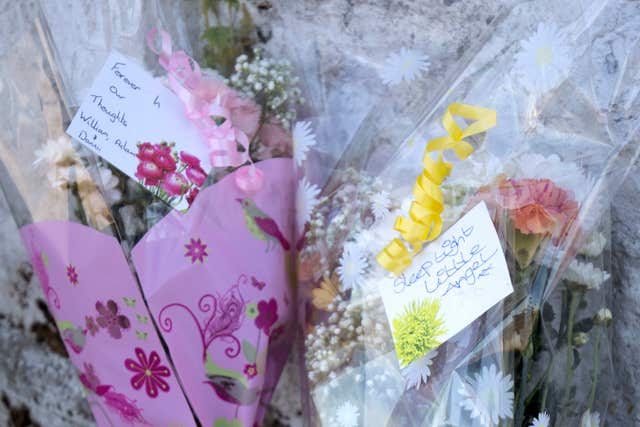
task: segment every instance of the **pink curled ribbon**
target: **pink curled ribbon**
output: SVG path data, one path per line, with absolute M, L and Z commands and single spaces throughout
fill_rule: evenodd
M 166 31 L 156 28 L 152 28 L 147 35 L 147 44 L 150 50 L 157 55 L 159 64 L 166 70 L 170 88 L 182 102 L 185 108 L 185 115 L 198 129 L 208 147 L 210 163 L 214 167 L 237 167 L 249 162 L 248 166 L 240 168 L 237 172 L 235 180 L 239 188 L 246 192 L 257 192 L 262 186 L 264 177 L 262 171 L 256 168 L 249 155 L 250 142 L 248 136 L 241 130 L 233 126 L 231 119 L 231 111 L 223 106 L 223 101 L 226 94 L 218 95 L 213 101 L 204 95 L 206 91 L 204 87 L 205 81 L 199 66 L 195 60 L 181 50 L 174 52 L 170 35 Z M 159 34 L 160 40 L 160 50 L 156 49 L 156 38 Z M 244 151 L 238 151 L 238 144 L 243 147 Z M 215 119 L 224 119 L 220 125 Z

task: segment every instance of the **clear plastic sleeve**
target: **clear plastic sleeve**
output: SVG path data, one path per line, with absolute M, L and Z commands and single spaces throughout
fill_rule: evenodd
M 634 65 L 640 53 L 629 6 L 621 2 L 574 2 L 559 4 L 522 3 L 514 7 L 494 28 L 490 38 L 475 50 L 461 71 L 450 75 L 435 102 L 420 102 L 424 94 L 386 99 L 381 107 L 375 107 L 363 121 L 327 180 L 314 181 L 313 170 L 329 164 L 309 165 L 308 183 L 300 186 L 308 210 L 305 245 L 299 256 L 299 280 L 305 296 L 301 309 L 303 351 L 302 366 L 306 415 L 309 425 L 539 425 L 550 418 L 553 425 L 596 425 L 607 418 L 607 390 L 614 386 L 606 378 L 611 369 L 608 353 L 608 329 L 612 315 L 603 303 L 610 287 L 606 250 L 609 241 L 608 208 L 612 196 L 638 155 L 637 122 L 630 112 L 636 104 Z M 394 230 L 394 219 L 408 215 L 417 191 L 414 184 L 429 162 L 442 172 L 443 231 L 482 200 L 487 204 L 508 265 L 514 292 L 441 345 L 418 347 L 423 356 L 401 368 L 379 288 L 389 275 L 375 260 L 387 244 L 401 234 Z M 457 102 L 495 110 L 497 126 L 467 138 L 456 136 L 446 115 Z M 423 167 L 426 141 L 449 135 L 448 143 L 429 150 Z M 455 152 L 461 140 L 468 141 L 472 154 Z M 606 49 L 616 39 L 614 53 Z M 462 130 L 470 124 L 457 119 Z M 429 333 L 425 330 L 415 329 L 416 335 Z

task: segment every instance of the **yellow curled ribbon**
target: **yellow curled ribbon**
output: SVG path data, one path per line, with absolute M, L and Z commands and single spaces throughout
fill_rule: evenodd
M 441 215 L 444 209 L 443 196 L 440 186 L 444 180 L 451 172 L 452 164 L 443 160 L 443 151 L 451 149 L 459 159 L 464 160 L 473 152 L 473 146 L 463 139 L 486 131 L 496 125 L 496 111 L 485 108 L 459 103 L 452 103 L 446 110 L 442 119 L 442 124 L 448 135 L 434 139 L 428 142 L 422 159 L 423 167 L 423 172 L 417 179 L 413 188 L 414 199 L 408 213 L 408 217 L 398 217 L 394 225 L 394 230 L 398 231 L 404 241 L 398 238 L 393 239 L 376 257 L 380 265 L 387 270 L 398 275 L 411 264 L 412 257 L 422 249 L 424 243 L 435 239 L 442 233 L 442 222 Z M 463 130 L 455 120 L 454 115 L 474 121 Z M 431 152 L 438 152 L 437 160 L 432 159 Z M 407 247 L 404 242 L 411 245 L 411 252 Z

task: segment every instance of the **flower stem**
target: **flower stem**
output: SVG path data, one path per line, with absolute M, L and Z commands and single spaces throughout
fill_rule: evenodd
M 595 396 L 598 378 L 598 366 L 599 354 L 601 331 L 600 326 L 596 331 L 595 336 L 595 341 L 594 354 L 593 365 L 592 382 L 588 400 L 587 410 L 591 411 L 595 400 Z
M 569 396 L 571 387 L 570 387 L 573 376 L 573 366 L 574 362 L 573 347 L 573 332 L 575 316 L 579 300 L 575 291 L 569 290 L 569 311 L 567 323 L 566 346 L 566 364 L 565 387 L 563 402 L 565 405 L 564 412 L 568 409 L 570 396 Z

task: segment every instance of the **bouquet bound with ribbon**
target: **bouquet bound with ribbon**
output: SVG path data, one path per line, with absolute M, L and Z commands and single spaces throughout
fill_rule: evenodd
M 52 313 L 99 425 L 248 426 L 260 425 L 291 348 L 294 335 L 294 264 L 292 146 L 291 125 L 300 96 L 288 61 L 264 58 L 249 46 L 224 51 L 234 56 L 217 56 L 211 44 L 206 61 L 217 69 L 203 69 L 183 51 L 173 47 L 169 33 L 154 28 L 142 34 L 121 33 L 115 41 L 105 40 L 105 46 L 120 46 L 130 52 L 131 46 L 150 57 L 161 74 L 157 78 L 133 56 L 113 50 L 95 66 L 102 66 L 90 88 L 86 80 L 81 104 L 68 87 L 42 15 L 16 5 L 22 30 L 14 50 L 3 56 L 0 66 L 4 76 L 19 75 L 4 91 L 3 104 L 13 126 L 0 145 L 0 183 L 16 220 Z M 244 30 L 226 26 L 237 40 Z
M 608 65 L 604 47 L 614 31 L 605 24 L 618 5 L 602 2 L 586 6 L 574 1 L 560 5 L 519 4 L 498 24 L 488 41 L 472 53 L 461 72 L 446 81 L 441 96 L 416 112 L 416 99 L 394 99 L 392 107 L 373 109 L 326 182 L 313 182 L 314 165 L 309 165 L 308 210 L 304 245 L 299 256 L 299 279 L 304 293 L 302 334 L 305 408 L 310 425 L 341 426 L 399 426 L 598 425 L 605 422 L 610 396 L 609 326 L 613 317 L 604 300 L 610 289 L 606 261 L 609 204 L 613 193 L 638 155 L 637 124 L 627 112 L 637 104 L 633 66 L 639 53 L 636 40 L 629 42 L 612 70 Z M 421 119 L 408 126 L 403 118 L 419 115 Z

